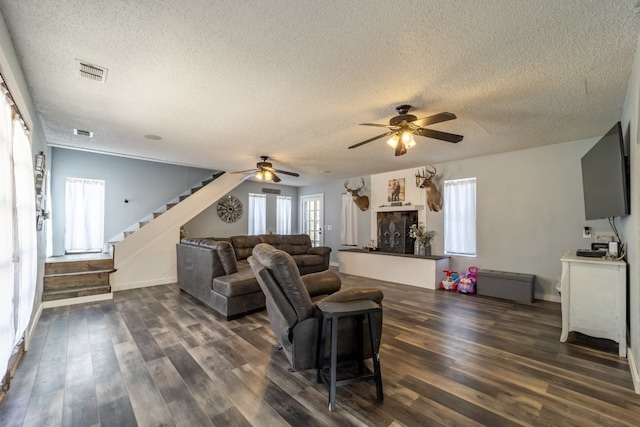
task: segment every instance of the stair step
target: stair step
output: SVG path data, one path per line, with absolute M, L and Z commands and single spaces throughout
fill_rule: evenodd
M 140 222 L 139 223 L 139 228 L 141 228 L 145 225 L 149 223 L 149 221 L 142 221 Z
M 163 212 L 154 212 L 153 215 L 154 219 L 160 216 L 160 214 L 161 216 Z
M 198 191 L 204 187 L 201 184 L 200 186 L 192 188 L 191 190 L 191 194 L 193 194 L 197 192 Z
M 168 210 L 177 205 L 177 203 L 170 203 L 166 205 L 167 209 Z
M 202 186 L 205 186 L 214 181 L 215 178 L 212 178 L 208 179 L 204 181 L 202 181 Z
M 179 200 L 180 202 L 186 199 L 190 196 L 190 194 L 188 195 L 183 195 L 179 196 Z
M 50 275 L 63 274 L 67 273 L 90 272 L 101 271 L 113 269 L 114 265 L 114 261 L 113 258 L 102 258 L 100 259 L 68 260 L 64 261 L 47 261 L 45 264 L 45 276 Z
M 116 270 L 114 269 L 97 272 L 71 273 L 44 276 L 43 281 L 43 291 L 46 292 L 52 291 L 75 290 L 86 287 L 109 286 L 109 274 Z
M 135 233 L 135 231 L 124 231 L 123 233 L 125 238 Z
M 50 301 L 63 299 L 80 297 L 84 296 L 97 295 L 111 293 L 111 286 L 96 286 L 94 287 L 89 287 L 81 289 L 71 290 L 67 291 L 67 290 L 43 292 L 42 299 L 44 301 Z

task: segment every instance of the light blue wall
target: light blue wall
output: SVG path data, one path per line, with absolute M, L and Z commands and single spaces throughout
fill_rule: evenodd
M 250 181 L 245 181 L 229 193 L 239 199 L 243 205 L 243 215 L 236 223 L 226 223 L 219 218 L 217 214 L 217 203 L 208 208 L 184 225 L 189 237 L 228 237 L 236 235 L 246 235 L 248 231 L 248 219 L 247 210 L 249 193 L 266 194 L 266 224 L 267 230 L 276 230 L 276 194 L 271 194 L 263 193 L 263 189 L 273 189 L 280 190 L 282 196 L 287 196 L 292 197 L 292 233 L 297 233 L 298 229 L 298 188 L 294 187 L 275 184 Z
M 342 194 L 346 192 L 344 185 L 344 179 L 323 184 L 313 185 L 299 188 L 299 196 L 315 194 L 324 194 L 324 218 L 325 230 L 323 231 L 324 237 L 324 245 L 328 246 L 332 248 L 331 257 L 331 262 L 336 265 L 338 261 L 338 250 L 345 247 L 341 245 L 341 214 Z M 371 211 L 372 207 L 368 210 L 363 212 L 359 210 L 357 215 L 358 229 L 357 235 L 358 247 L 369 246 L 371 237 L 370 232 Z M 370 177 L 365 175 L 365 186 L 359 194 L 369 196 L 371 191 L 370 186 Z M 350 182 L 349 186 L 354 189 L 359 183 L 360 177 L 354 177 L 349 180 Z
M 105 180 L 105 224 L 104 237 L 108 240 L 145 217 L 176 197 L 212 175 L 212 171 L 201 169 L 73 150 L 53 147 L 52 154 L 51 198 L 53 233 L 53 255 L 64 255 L 64 196 L 65 178 L 69 177 Z

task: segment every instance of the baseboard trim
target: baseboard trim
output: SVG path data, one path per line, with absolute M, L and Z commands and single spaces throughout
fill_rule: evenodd
M 635 360 L 635 358 L 632 350 L 630 346 L 627 350 L 627 356 L 630 369 L 635 393 L 640 395 L 640 372 L 639 370 L 640 366 L 637 365 Z
M 339 268 L 339 262 L 331 262 L 328 264 L 332 267 Z
M 25 337 L 25 351 L 28 351 L 37 326 L 43 310 L 43 303 L 41 302 L 38 306 L 35 315 L 32 317 L 30 326 Z
M 109 300 L 113 299 L 113 293 L 106 293 L 97 295 L 83 296 L 79 297 L 48 301 L 43 302 L 42 305 L 44 309 L 48 308 L 52 308 L 71 305 L 88 303 L 93 302 Z
M 557 303 L 561 303 L 561 299 L 560 296 L 556 296 L 552 295 L 543 294 L 541 295 L 536 295 L 535 298 L 538 299 Z
M 164 285 L 173 283 L 177 283 L 177 277 L 167 277 L 163 278 L 147 281 L 137 282 L 121 283 L 116 285 L 112 284 L 111 287 L 113 292 L 140 288 L 153 286 L 160 285 Z

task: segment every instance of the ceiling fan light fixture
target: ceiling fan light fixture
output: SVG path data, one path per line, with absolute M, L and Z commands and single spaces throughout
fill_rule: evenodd
M 413 133 L 412 133 L 408 131 L 403 131 L 402 134 L 401 138 L 403 143 L 407 146 L 413 142 L 415 146 L 415 143 Z
M 393 148 L 395 148 L 397 145 L 400 139 L 398 135 L 396 134 L 395 133 L 392 137 L 387 140 L 387 144 Z
M 416 144 L 415 140 L 411 140 L 410 142 L 404 144 L 407 149 L 409 149 L 415 146 Z
M 260 170 L 256 173 L 255 177 L 260 180 L 264 180 L 264 177 L 263 172 L 264 171 Z
M 268 170 L 264 172 L 264 179 L 267 180 L 271 180 L 273 177 L 272 173 Z

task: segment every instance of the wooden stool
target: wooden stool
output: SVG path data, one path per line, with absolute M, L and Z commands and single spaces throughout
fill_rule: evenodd
M 381 313 L 382 309 L 378 304 L 370 300 L 357 300 L 342 302 L 321 302 L 316 305 L 323 312 L 323 320 L 320 328 L 317 361 L 317 379 L 319 383 L 323 381 L 329 384 L 329 411 L 335 411 L 336 388 L 342 386 L 365 380 L 375 380 L 377 397 L 379 401 L 383 401 L 383 394 L 379 355 L 379 344 L 376 326 L 371 316 L 374 313 Z M 357 317 L 358 326 L 358 376 L 337 380 L 338 328 L 338 322 L 341 317 Z M 362 346 L 362 321 L 365 315 L 368 319 L 374 373 L 365 370 Z M 331 341 L 330 356 L 329 379 L 324 374 L 324 364 L 325 336 L 328 331 L 328 324 L 331 320 Z

